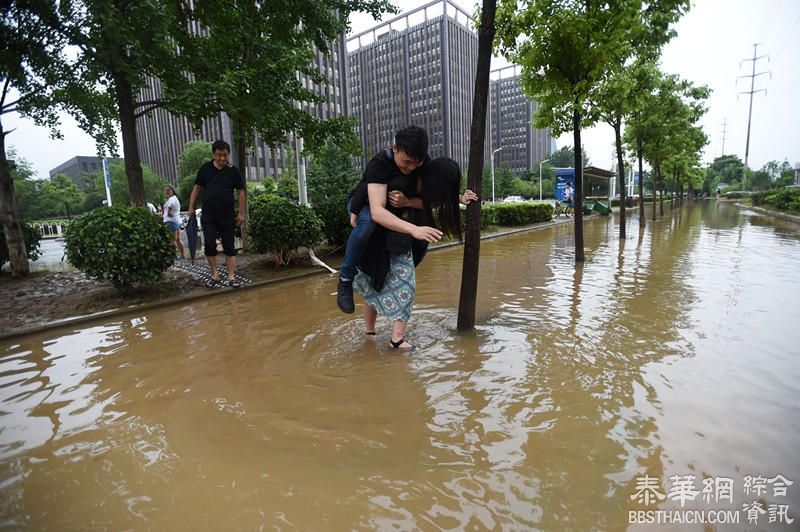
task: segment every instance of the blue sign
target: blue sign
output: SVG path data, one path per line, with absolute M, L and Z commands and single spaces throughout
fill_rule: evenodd
M 557 200 L 564 201 L 566 197 L 565 191 L 567 183 L 570 183 L 573 190 L 573 194 L 574 196 L 575 182 L 575 170 L 571 168 L 554 169 L 556 176 L 556 184 L 555 197 Z

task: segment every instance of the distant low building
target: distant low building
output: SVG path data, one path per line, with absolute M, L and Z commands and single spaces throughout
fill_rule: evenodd
M 83 177 L 87 175 L 95 173 L 102 170 L 102 159 L 95 156 L 77 156 L 48 171 L 51 178 L 59 174 L 67 175 L 71 180 L 79 189 L 83 189 Z M 108 158 L 109 165 L 114 164 L 122 164 L 125 160 L 121 158 Z
M 795 173 L 794 179 L 794 183 L 796 186 L 800 186 L 800 163 L 796 163 L 794 170 L 794 175 Z

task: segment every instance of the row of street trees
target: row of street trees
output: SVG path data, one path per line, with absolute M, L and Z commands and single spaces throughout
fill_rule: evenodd
M 689 8 L 689 0 L 663 0 L 647 2 L 640 0 L 535 0 L 521 5 L 515 0 L 502 1 L 498 16 L 499 47 L 506 57 L 522 66 L 523 91 L 541 104 L 535 116 L 536 127 L 551 127 L 556 136 L 571 130 L 574 138 L 575 198 L 579 206 L 584 196 L 582 186 L 581 129 L 602 121 L 614 129 L 618 168 L 624 168 L 624 150 L 636 154 L 639 159 L 640 225 L 645 221 L 641 161 L 645 158 L 653 169 L 658 185 L 663 190 L 663 172 L 669 172 L 673 181 L 690 183 L 699 163 L 700 151 L 707 141 L 697 123 L 704 111 L 703 102 L 709 90 L 660 72 L 658 61 L 662 48 L 675 34 L 671 27 Z M 582 214 L 578 208 L 575 218 L 575 257 L 578 262 L 584 260 Z M 620 238 L 625 238 L 625 212 L 621 208 Z M 623 173 L 619 172 L 620 201 L 624 205 Z
M 130 203 L 137 207 L 145 204 L 145 188 L 136 135 L 136 119 L 159 107 L 189 118 L 195 124 L 224 110 L 234 122 L 234 150 L 242 161 L 247 147 L 256 134 L 267 143 L 279 143 L 291 132 L 303 137 L 312 153 L 329 137 L 355 154 L 358 146 L 350 117 L 321 120 L 303 109 L 323 99 L 307 87 L 326 81 L 312 60 L 317 50 L 327 54 L 329 45 L 346 30 L 349 14 L 361 11 L 377 16 L 392 9 L 388 0 L 251 0 L 232 4 L 218 0 L 197 0 L 191 3 L 162 0 L 43 0 L 3 3 L 0 36 L 5 48 L 0 55 L 0 220 L 4 228 L 13 274 L 24 275 L 29 271 L 6 151 L 2 116 L 13 111 L 51 128 L 53 135 L 58 136 L 58 112 L 67 112 L 96 140 L 99 152 L 115 153 L 116 126 L 121 132 Z
M 646 158 L 658 176 L 667 167 L 675 180 L 688 180 L 693 176 L 706 139 L 697 123 L 704 110 L 702 103 L 709 91 L 660 72 L 658 62 L 662 47 L 676 34 L 671 27 L 690 7 L 688 0 L 499 0 L 483 0 L 478 31 L 479 39 L 468 176 L 468 184 L 481 195 L 480 169 L 483 162 L 482 148 L 485 137 L 485 119 L 488 82 L 488 62 L 496 39 L 497 50 L 514 63 L 522 65 L 521 82 L 524 93 L 539 103 L 534 119 L 536 128 L 550 127 L 555 136 L 572 130 L 574 140 L 575 202 L 582 206 L 583 186 L 582 129 L 603 120 L 615 131 L 618 168 L 624 169 L 623 144 L 640 158 L 640 223 L 644 223 L 641 159 Z M 474 325 L 479 249 L 480 206 L 472 204 L 467 210 L 467 222 L 458 329 L 471 329 Z M 585 260 L 581 208 L 575 210 L 575 261 Z M 620 170 L 619 181 L 621 212 L 620 237 L 625 238 L 624 180 Z

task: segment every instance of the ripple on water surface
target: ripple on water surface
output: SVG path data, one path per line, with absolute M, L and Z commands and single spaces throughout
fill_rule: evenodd
M 670 475 L 729 476 L 740 484 L 747 473 L 800 478 L 797 344 L 791 331 L 800 320 L 800 241 L 796 228 L 709 202 L 673 212 L 639 233 L 636 218 L 629 220 L 627 239 L 620 243 L 614 218 L 593 219 L 585 224 L 586 263 L 575 267 L 571 226 L 565 225 L 482 243 L 476 329 L 468 333 L 456 332 L 462 249 L 430 253 L 418 271 L 417 306 L 407 335 L 420 349 L 406 354 L 388 348 L 389 324 L 379 319 L 377 337 L 365 338 L 361 319 L 339 313 L 334 304 L 335 278 L 322 276 L 124 317 L 108 323 L 26 337 L 0 346 L 0 510 L 3 525 L 30 528 L 86 527 L 93 523 L 112 528 L 277 528 L 526 529 L 625 529 L 637 477 L 647 473 L 666 487 Z M 798 490 L 790 490 L 785 502 L 798 508 Z M 766 503 L 782 502 L 767 494 Z

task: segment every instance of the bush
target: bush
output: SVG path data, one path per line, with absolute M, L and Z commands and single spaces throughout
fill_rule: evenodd
M 524 203 L 509 203 L 489 204 L 482 206 L 481 219 L 481 228 L 484 229 L 490 225 L 513 226 L 527 225 L 552 220 L 553 207 L 548 203 L 540 203 L 526 202 Z
M 23 221 L 21 223 L 27 256 L 29 260 L 34 261 L 40 256 L 39 243 L 41 237 L 39 232 L 35 227 Z M 3 226 L 0 223 L 0 238 L 2 238 L 2 242 L 0 242 L 0 267 L 10 260 L 8 249 L 6 243 Z
M 753 205 L 765 205 L 775 209 L 795 213 L 800 213 L 800 188 L 785 188 L 780 190 L 769 192 L 764 192 L 753 195 Z
M 122 206 L 114 206 L 96 209 L 74 220 L 67 230 L 65 236 L 65 252 L 70 263 L 91 278 L 110 281 L 121 293 L 128 293 L 139 287 L 154 283 L 173 262 L 176 252 L 171 236 L 162 222 L 145 208 Z
M 276 267 L 279 261 L 284 264 L 288 263 L 290 253 L 301 246 L 311 247 L 322 240 L 322 222 L 310 207 L 296 204 L 288 199 L 270 194 L 258 194 L 251 197 L 249 226 L 253 249 L 260 253 L 270 252 L 276 254 Z

